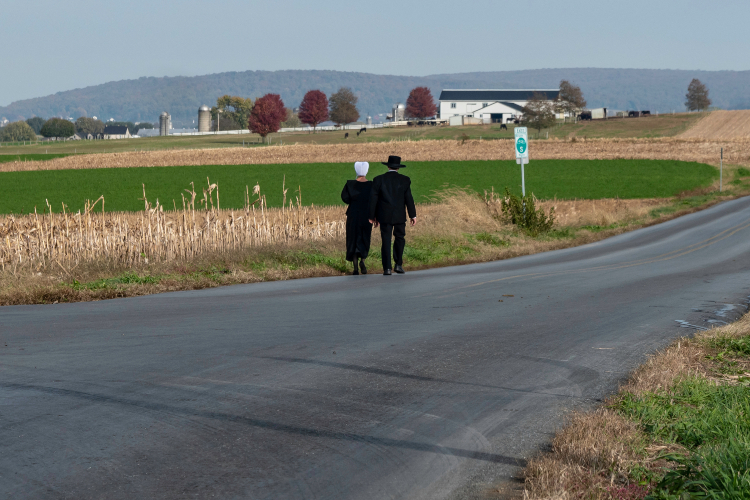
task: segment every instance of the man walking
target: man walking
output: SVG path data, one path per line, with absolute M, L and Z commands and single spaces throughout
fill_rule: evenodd
M 416 225 L 416 210 L 410 187 L 411 182 L 409 177 L 399 174 L 398 169 L 404 167 L 399 156 L 389 156 L 388 163 L 382 163 L 388 167 L 388 172 L 374 178 L 370 198 L 370 222 L 380 226 L 382 245 L 381 250 L 384 275 L 392 275 L 392 269 L 397 273 L 402 274 L 406 271 L 402 269 L 405 240 L 406 210 L 409 216 L 412 226 Z M 392 268 L 391 254 L 391 241 L 392 235 L 395 240 L 393 247 L 393 257 L 395 261 L 395 268 Z

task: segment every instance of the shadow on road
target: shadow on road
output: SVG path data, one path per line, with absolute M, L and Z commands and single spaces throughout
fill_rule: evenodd
M 0 388 L 18 391 L 31 391 L 88 401 L 95 403 L 115 405 L 128 408 L 147 410 L 182 417 L 196 417 L 235 423 L 253 427 L 309 437 L 315 437 L 357 442 L 379 446 L 387 446 L 485 461 L 523 467 L 526 460 L 492 453 L 442 446 L 434 444 L 341 432 L 308 428 L 226 413 L 197 410 L 154 402 L 133 400 L 67 389 L 22 384 L 0 383 Z

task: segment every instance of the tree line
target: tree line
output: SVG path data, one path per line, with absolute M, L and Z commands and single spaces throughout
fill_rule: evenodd
M 49 138 L 67 138 L 77 134 L 84 139 L 90 134 L 94 137 L 103 134 L 105 126 L 126 126 L 132 135 L 142 129 L 150 129 L 154 128 L 153 124 L 146 122 L 136 124 L 132 122 L 109 122 L 105 123 L 95 118 L 80 117 L 74 122 L 65 119 L 54 117 L 47 120 L 40 117 L 33 117 L 23 121 L 12 122 L 0 130 L 0 142 L 13 142 L 36 141 L 38 136 Z
M 294 128 L 304 124 L 311 126 L 314 132 L 318 125 L 329 120 L 340 126 L 355 122 L 359 119 L 358 98 L 350 87 L 342 87 L 328 98 L 321 90 L 311 90 L 305 93 L 297 113 L 286 107 L 279 94 L 270 93 L 256 99 L 225 95 L 217 99 L 217 104 L 211 110 L 215 130 L 233 130 L 246 128 L 264 137 L 283 128 Z M 95 137 L 103 133 L 105 125 L 126 126 L 132 135 L 143 129 L 153 129 L 154 125 L 147 122 L 136 124 L 132 122 L 103 122 L 97 119 L 81 116 L 74 122 L 59 118 L 44 119 L 37 117 L 11 123 L 0 129 L 0 142 L 35 141 L 38 135 L 50 138 L 70 137 L 77 133 L 83 137 L 90 135 Z M 562 79 L 558 98 L 552 102 L 545 94 L 534 93 L 522 111 L 522 124 L 540 131 L 556 124 L 556 112 L 576 116 L 585 108 L 587 103 L 580 88 Z M 411 90 L 406 101 L 406 118 L 423 119 L 436 116 L 437 106 L 429 88 L 421 85 Z M 689 83 L 685 104 L 688 111 L 707 110 L 711 104 L 707 87 L 696 78 Z

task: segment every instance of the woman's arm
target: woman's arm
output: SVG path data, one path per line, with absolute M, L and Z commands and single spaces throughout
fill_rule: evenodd
M 347 205 L 351 203 L 351 196 L 348 189 L 348 184 L 345 184 L 341 194 L 342 201 L 347 204 Z

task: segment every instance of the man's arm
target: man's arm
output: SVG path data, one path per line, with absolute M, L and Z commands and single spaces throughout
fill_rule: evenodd
M 410 186 L 411 182 L 409 180 L 409 185 L 405 193 L 405 202 L 408 214 L 410 219 L 416 219 L 416 210 L 414 200 L 411 191 Z
M 377 205 L 380 193 L 380 187 L 381 187 L 379 178 L 374 178 L 370 196 L 370 203 L 369 220 L 372 224 L 376 222 L 376 213 Z

